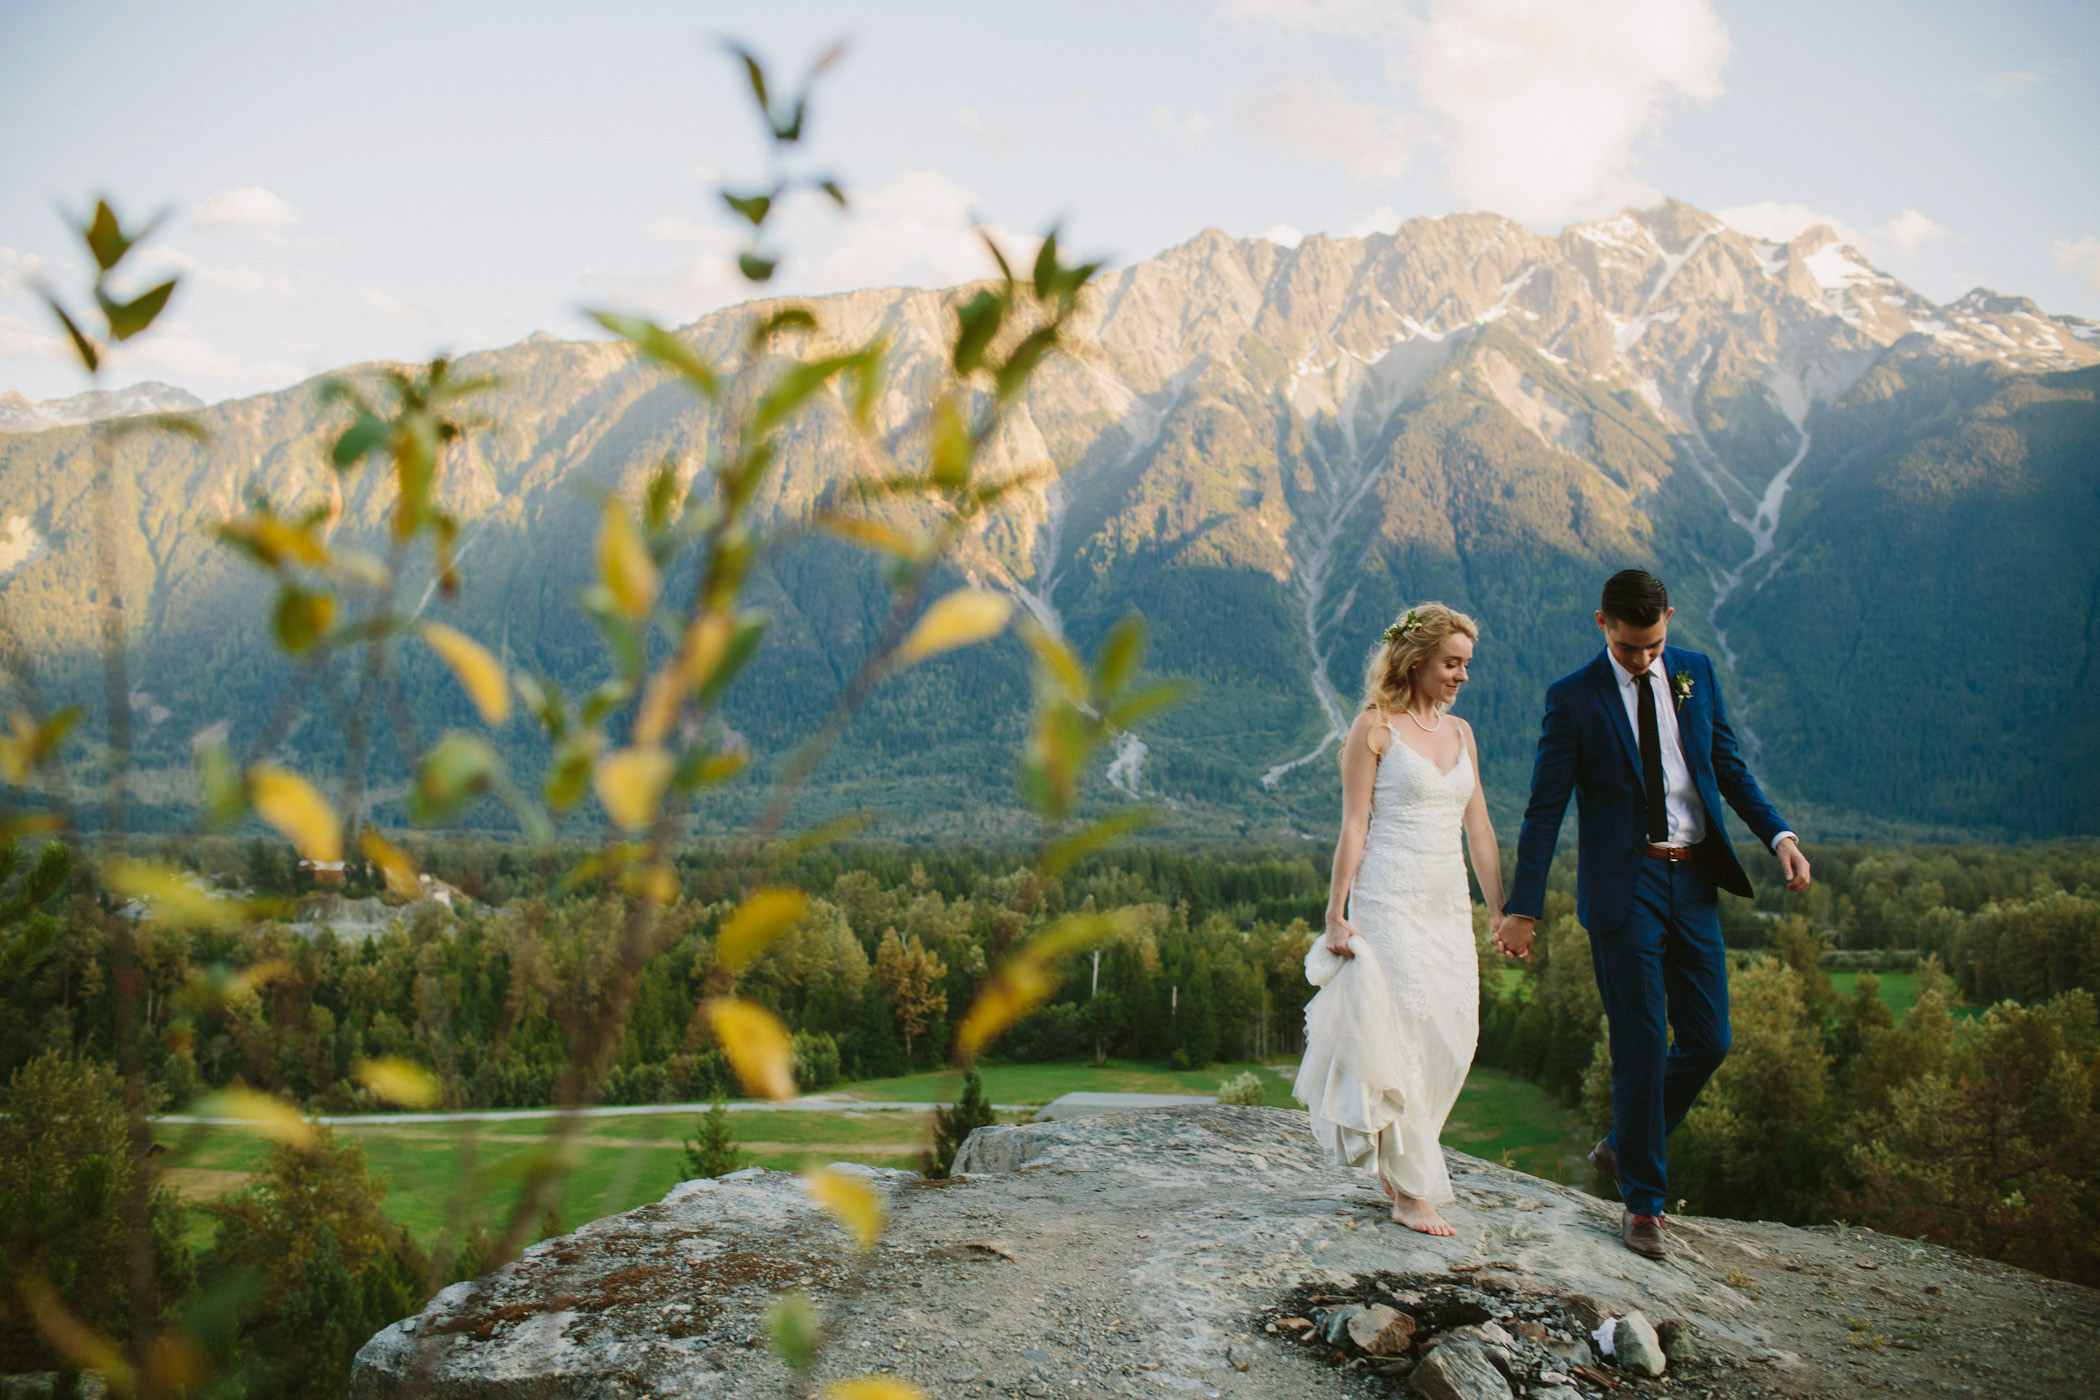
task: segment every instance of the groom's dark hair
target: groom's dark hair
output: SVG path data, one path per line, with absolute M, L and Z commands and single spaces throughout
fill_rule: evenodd
M 1669 606 L 1667 589 L 1661 580 L 1644 570 L 1636 568 L 1620 571 L 1607 580 L 1602 589 L 1600 609 L 1607 620 L 1637 627 L 1651 627 L 1661 621 Z

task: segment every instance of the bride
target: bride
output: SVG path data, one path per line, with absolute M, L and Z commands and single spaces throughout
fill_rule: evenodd
M 1461 827 L 1490 913 L 1498 916 L 1503 904 L 1498 845 L 1480 788 L 1477 749 L 1469 725 L 1446 711 L 1466 681 L 1479 628 L 1471 618 L 1440 603 L 1423 603 L 1386 630 L 1367 663 L 1364 702 L 1341 751 L 1344 818 L 1334 857 L 1325 935 L 1307 954 L 1308 977 L 1322 987 L 1307 1008 L 1307 1046 L 1293 1092 L 1310 1109 L 1314 1135 L 1338 1163 L 1374 1167 L 1397 1222 L 1429 1235 L 1454 1234 L 1436 1207 L 1455 1198 L 1437 1139 L 1467 1076 L 1478 1033 L 1478 967 L 1468 886 L 1460 846 Z

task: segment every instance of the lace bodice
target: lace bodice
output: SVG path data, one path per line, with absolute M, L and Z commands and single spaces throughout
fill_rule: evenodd
M 1429 895 L 1445 906 L 1454 895 L 1460 907 L 1470 908 L 1461 843 L 1462 817 L 1476 784 L 1472 756 L 1461 730 L 1459 757 L 1449 770 L 1442 770 L 1394 734 L 1392 744 L 1380 761 L 1373 788 L 1371 820 L 1355 887 L 1357 894 L 1414 901 Z

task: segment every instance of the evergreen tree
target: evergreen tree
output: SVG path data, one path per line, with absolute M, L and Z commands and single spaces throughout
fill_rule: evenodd
M 738 1169 L 742 1151 L 730 1131 L 729 1117 L 724 1103 L 718 1100 L 698 1121 L 698 1141 L 686 1140 L 685 1147 L 688 1179 L 718 1177 Z
M 978 1128 L 995 1124 L 996 1116 L 984 1093 L 978 1073 L 972 1068 L 966 1072 L 961 1096 L 953 1107 L 936 1107 L 934 1114 L 934 1138 L 932 1148 L 922 1156 L 922 1170 L 928 1178 L 943 1179 L 950 1175 L 955 1156 L 963 1142 Z

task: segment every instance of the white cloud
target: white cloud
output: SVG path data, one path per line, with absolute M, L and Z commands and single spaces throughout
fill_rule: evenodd
M 1285 248 L 1294 248 L 1306 237 L 1302 231 L 1291 225 L 1279 223 L 1265 230 L 1260 237 Z
M 1376 0 L 1227 0 L 1222 13 L 1240 21 L 1378 46 L 1401 107 L 1377 106 L 1345 98 L 1357 178 L 1398 179 L 1411 144 L 1432 143 L 1443 149 L 1446 179 L 1465 205 L 1536 223 L 1554 223 L 1653 200 L 1657 194 L 1636 176 L 1637 145 L 1673 100 L 1709 101 L 1719 96 L 1731 40 L 1708 0 L 1430 0 L 1423 6 Z M 1311 123 L 1289 132 L 1293 146 L 1336 148 L 1336 130 Z M 1301 85 L 1334 85 L 1323 77 Z
M 2057 241 L 2051 245 L 2051 257 L 2058 267 L 2078 277 L 2095 292 L 2100 292 L 2100 239 L 2089 235 L 2074 241 Z
M 1764 201 L 1715 211 L 1717 217 L 1730 226 L 1751 236 L 1774 242 L 1789 242 L 1816 225 L 1828 226 L 1840 240 L 1875 258 L 1891 252 L 1905 256 L 1912 255 L 1926 242 L 1949 235 L 1947 230 L 1917 209 L 1906 209 L 1883 226 L 1863 230 L 1841 219 L 1797 203 Z
M 63 358 L 71 353 L 70 348 L 57 333 L 39 333 L 32 323 L 16 316 L 0 314 L 0 359 L 50 360 Z
M 1880 236 L 1899 253 L 1907 256 L 1914 253 L 1921 244 L 1947 235 L 1947 230 L 1916 209 L 1907 209 L 1880 230 Z
M 1731 48 L 1727 31 L 1706 0 L 1497 0 L 1492 5 L 1436 0 L 1413 37 L 1410 67 L 1420 103 L 1442 121 L 1448 180 L 1465 205 L 1532 222 L 1559 221 L 1653 200 L 1654 192 L 1633 174 L 1636 145 L 1674 97 L 1708 102 L 1722 94 L 1721 74 Z
M 1179 112 L 1170 105 L 1162 104 L 1154 109 L 1149 118 L 1150 125 L 1155 130 L 1189 143 L 1199 141 L 1207 136 L 1213 124 L 1210 117 L 1199 111 Z
M 300 220 L 300 214 L 281 197 L 263 187 L 251 185 L 219 192 L 203 201 L 188 221 L 193 227 L 225 230 L 274 239 L 286 228 Z
M 954 110 L 955 119 L 962 128 L 994 151 L 1005 151 L 1009 144 L 1005 136 L 994 128 L 974 109 L 966 105 L 959 105 Z
M 971 193 L 940 172 L 924 170 L 902 173 L 857 199 L 841 224 L 839 245 L 817 263 L 809 279 L 813 290 L 838 290 L 886 285 L 947 286 L 995 275 L 997 270 L 977 230 Z M 994 224 L 985 227 L 1016 267 L 1032 263 L 1039 240 L 1018 236 Z
M 143 251 L 141 276 L 150 275 L 143 269 L 153 269 L 155 276 L 162 267 L 233 291 L 261 293 L 288 298 L 296 293 L 290 278 L 265 273 L 243 265 L 214 267 L 183 251 L 172 247 L 160 246 Z
M 1374 233 L 1392 233 L 1403 221 L 1403 217 L 1399 211 L 1390 205 L 1382 205 L 1347 222 L 1339 231 L 1344 237 L 1361 238 Z
M 1997 98 L 2013 97 L 2045 83 L 2047 79 L 2044 74 L 2029 70 L 2013 70 L 1988 74 L 1976 80 L 1971 86 L 1971 90 L 1981 95 Z
M 392 320 L 430 323 L 437 319 L 434 313 L 424 307 L 395 297 L 373 288 L 360 289 L 359 297 L 362 302 Z
M 249 386 L 288 383 L 305 377 L 306 372 L 296 365 L 275 361 L 252 361 L 224 350 L 191 333 L 180 323 L 157 323 L 152 332 L 131 341 L 104 347 L 104 364 L 108 371 L 147 375 L 171 380 Z M 28 360 L 63 363 L 77 368 L 72 346 L 61 335 L 40 333 L 35 325 L 18 317 L 0 314 L 0 360 Z
M 45 260 L 34 254 L 20 252 L 0 245 L 0 293 L 33 289 L 50 278 L 53 268 Z
M 1828 226 L 1844 242 L 1863 249 L 1872 241 L 1871 236 L 1841 220 L 1800 204 L 1770 200 L 1713 211 L 1722 222 L 1752 237 L 1776 243 L 1790 242 L 1808 229 L 1818 225 Z
M 1236 105 L 1241 122 L 1257 135 L 1314 160 L 1340 163 L 1351 180 L 1369 184 L 1398 181 L 1409 169 L 1413 141 L 1401 117 L 1375 104 L 1356 101 L 1331 79 L 1317 76 L 1282 81 L 1262 92 L 1243 96 Z
M 800 192 L 783 203 L 768 229 L 774 241 L 791 252 L 773 283 L 751 284 L 736 271 L 736 255 L 746 246 L 742 228 L 728 223 L 706 224 L 668 217 L 649 221 L 643 232 L 655 241 L 689 245 L 696 250 L 687 263 L 664 273 L 587 272 L 582 279 L 593 301 L 628 308 L 672 324 L 683 324 L 721 307 L 762 296 L 809 295 L 884 286 L 945 287 L 997 274 L 980 236 L 971 193 L 940 171 L 924 170 L 899 174 L 873 190 L 858 192 L 843 217 L 825 197 Z M 1038 239 L 985 223 L 1012 264 L 1025 270 L 1037 253 Z

